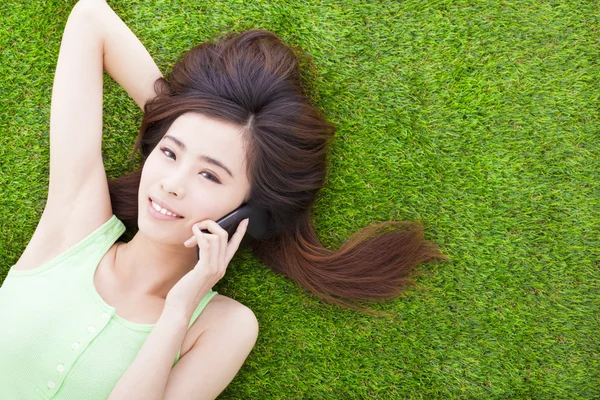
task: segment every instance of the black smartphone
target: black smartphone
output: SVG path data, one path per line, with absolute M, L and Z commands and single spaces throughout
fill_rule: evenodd
M 249 223 L 245 235 L 240 244 L 240 246 L 248 244 L 255 240 L 263 239 L 274 234 L 275 230 L 270 217 L 269 213 L 265 210 L 254 207 L 244 204 L 217 221 L 220 226 L 227 231 L 230 239 L 237 229 L 238 225 L 244 219 L 249 218 Z M 205 233 L 211 233 L 207 230 L 201 230 Z

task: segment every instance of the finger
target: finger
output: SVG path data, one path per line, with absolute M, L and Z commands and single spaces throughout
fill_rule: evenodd
M 211 233 L 216 235 L 225 240 L 225 242 L 227 241 L 228 237 L 228 232 L 224 229 L 216 222 L 212 220 L 204 220 L 196 224 L 201 230 L 204 229 Z
M 210 244 L 211 248 L 210 253 L 210 271 L 215 274 L 219 274 L 219 278 L 221 277 L 220 272 L 221 274 L 221 266 L 219 261 L 220 251 L 220 245 L 221 239 L 217 235 L 209 234 L 204 234 Z
M 204 253 L 206 256 L 207 262 L 205 267 L 207 272 L 214 274 L 218 274 L 220 266 L 219 260 L 221 241 L 223 240 L 221 235 L 221 237 L 215 234 L 202 232 L 202 228 L 210 226 L 212 221 L 202 221 L 206 223 L 199 223 L 194 225 L 195 233 L 199 231 L 202 238 L 208 243 L 209 251 Z
M 194 226 L 198 226 L 200 230 L 208 230 L 211 234 L 215 234 L 222 238 L 224 238 L 226 242 L 228 238 L 228 232 L 222 228 L 219 224 L 211 220 L 205 220 L 193 225 Z M 184 242 L 184 246 L 188 247 L 192 247 L 198 243 L 194 234 L 189 239 Z
M 211 252 L 210 244 L 206 238 L 204 232 L 203 234 L 195 224 L 192 229 L 198 242 L 199 252 L 198 256 L 199 260 L 196 267 L 200 266 L 205 269 L 209 267 L 210 263 L 210 250 Z
M 192 235 L 192 237 L 185 241 L 184 244 L 185 247 L 192 247 L 196 245 L 198 243 L 195 235 Z
M 214 265 L 222 266 L 227 264 L 226 260 L 226 256 L 227 244 L 229 235 L 227 231 L 220 226 L 219 224 L 212 220 L 205 220 L 198 223 L 199 228 L 208 230 L 212 234 L 218 236 L 220 242 L 219 245 L 214 247 L 213 250 L 217 252 L 212 254 L 217 257 L 218 255 L 218 262 Z
M 241 222 L 236 230 L 236 231 L 230 240 L 227 246 L 226 253 L 226 263 L 229 263 L 233 257 L 233 256 L 238 249 L 241 242 L 246 232 L 249 221 L 249 219 L 247 218 Z

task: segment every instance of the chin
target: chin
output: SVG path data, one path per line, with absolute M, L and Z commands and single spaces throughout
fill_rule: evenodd
M 138 232 L 148 239 L 158 244 L 171 245 L 183 245 L 184 241 L 190 238 L 193 234 L 190 228 L 190 234 L 184 238 L 183 230 L 182 226 L 175 227 L 161 226 L 159 220 L 158 223 L 151 221 L 151 217 L 145 216 L 138 216 Z

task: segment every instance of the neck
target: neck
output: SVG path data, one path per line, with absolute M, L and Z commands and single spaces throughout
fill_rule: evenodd
M 181 245 L 158 243 L 151 240 L 139 231 L 129 243 L 118 243 L 115 252 L 114 266 L 115 272 L 126 291 L 132 295 L 136 295 L 165 298 L 172 287 L 188 272 L 193 269 L 197 262 L 197 248 L 187 248 Z

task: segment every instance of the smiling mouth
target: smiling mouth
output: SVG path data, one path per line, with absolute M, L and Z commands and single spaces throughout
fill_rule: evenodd
M 184 217 L 178 214 L 167 211 L 171 214 L 163 213 L 155 208 L 154 205 L 155 204 L 162 209 L 162 207 L 156 203 L 150 198 L 148 198 L 149 205 L 157 212 L 160 214 L 173 218 L 181 219 L 184 218 Z M 174 215 L 169 215 L 172 214 Z

